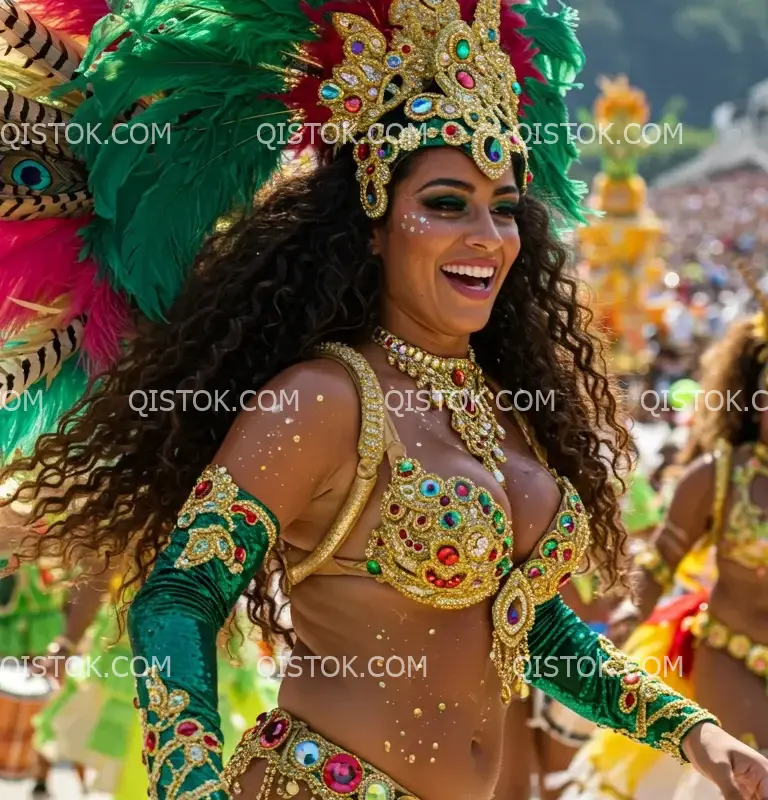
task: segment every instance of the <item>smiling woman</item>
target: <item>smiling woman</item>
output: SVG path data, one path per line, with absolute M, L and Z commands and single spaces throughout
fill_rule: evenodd
M 101 47 L 123 36 L 116 51 L 92 52 L 82 116 L 119 115 L 138 90 L 153 94 L 152 118 L 175 120 L 175 141 L 152 152 L 101 151 L 97 156 L 104 224 L 135 274 L 167 267 L 158 256 L 136 263 L 146 243 L 135 233 L 137 185 L 148 174 L 157 182 L 147 199 L 191 197 L 190 208 L 160 238 L 163 253 L 184 247 L 195 217 L 246 172 L 227 210 L 250 198 L 269 172 L 253 154 L 252 121 L 295 108 L 306 123 L 331 121 L 358 136 L 355 146 L 320 149 L 317 169 L 276 182 L 241 219 L 207 243 L 164 322 L 144 327 L 123 358 L 17 469 L 40 470 L 20 489 L 34 499 L 46 486 L 73 483 L 61 499 L 40 499 L 32 513 L 65 512 L 49 533 L 25 552 L 132 554 L 140 589 L 130 608 L 129 629 L 135 655 L 173 669 L 154 669 L 137 685 L 151 797 L 222 800 L 228 796 L 379 800 L 491 800 L 505 754 L 504 723 L 511 701 L 535 685 L 581 714 L 703 769 L 722 787 L 746 796 L 768 777 L 767 763 L 721 731 L 712 716 L 637 667 L 566 608 L 557 592 L 588 557 L 613 581 L 622 540 L 615 487 L 628 450 L 599 345 L 567 270 L 567 251 L 555 235 L 554 212 L 578 220 L 578 190 L 564 175 L 572 154 L 565 141 L 529 152 L 516 136 L 519 105 L 530 122 L 565 115 L 560 89 L 581 61 L 568 10 L 550 16 L 539 1 L 510 8 L 496 0 L 380 0 L 313 7 L 249 0 L 164 1 L 109 17 Z M 243 593 L 252 618 L 267 636 L 288 638 L 295 666 L 282 681 L 278 707 L 258 718 L 225 768 L 216 696 L 215 637 Z M 133 391 L 282 391 L 300 400 L 289 416 L 252 410 L 141 414 L 129 400 Z M 555 398 L 527 418 L 494 402 L 496 388 Z M 376 145 L 368 127 L 395 110 L 423 126 Z M 426 391 L 432 405 L 392 416 L 387 398 Z M 198 162 L 203 172 L 219 159 L 220 181 L 180 180 L 180 165 Z M 283 628 L 273 589 L 277 574 L 290 598 L 293 630 Z M 419 674 L 385 671 L 392 657 L 429 666 Z M 132 173 L 106 186 L 105 173 L 133 157 Z M 350 676 L 337 674 L 344 659 L 378 668 Z M 231 63 L 206 61 L 213 40 Z M 211 149 L 206 120 L 227 140 Z M 594 668 L 574 675 L 573 660 L 586 659 Z M 305 43 L 286 68 L 285 55 L 297 40 Z M 287 78 L 281 95 L 263 76 Z

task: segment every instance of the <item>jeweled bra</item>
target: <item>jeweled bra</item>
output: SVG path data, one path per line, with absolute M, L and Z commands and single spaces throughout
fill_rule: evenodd
M 551 599 L 574 572 L 586 552 L 590 539 L 589 516 L 572 484 L 548 468 L 562 490 L 562 501 L 552 524 L 525 563 L 515 569 L 511 559 L 513 544 L 512 526 L 503 509 L 494 501 L 490 492 L 464 477 L 442 478 L 423 469 L 416 459 L 409 458 L 384 410 L 383 394 L 373 369 L 359 353 L 342 345 L 328 344 L 319 353 L 341 361 L 354 377 L 361 393 L 364 419 L 358 447 L 366 488 L 347 504 L 357 510 L 334 528 L 307 561 L 314 561 L 311 567 L 295 566 L 288 572 L 293 584 L 311 574 L 368 574 L 412 599 L 443 610 L 466 608 L 496 595 L 493 607 L 493 649 L 491 654 L 502 684 L 502 699 L 507 703 L 515 692 L 525 695 L 527 689 L 522 679 L 524 663 L 528 656 L 527 636 L 535 621 L 535 606 Z M 364 562 L 333 557 L 356 522 L 374 485 L 377 469 L 370 469 L 372 450 L 380 451 L 375 468 L 388 452 L 393 476 L 381 500 L 381 523 L 370 535 Z M 546 465 L 543 454 L 519 418 L 526 439 L 539 460 Z M 322 569 L 332 557 L 334 569 Z
M 751 487 L 758 476 L 768 477 L 768 450 L 757 442 L 747 462 L 734 468 L 732 478 L 734 493 L 732 504 L 721 538 L 720 548 L 724 557 L 752 570 L 765 570 L 768 566 L 768 516 L 766 510 L 755 505 L 750 498 Z

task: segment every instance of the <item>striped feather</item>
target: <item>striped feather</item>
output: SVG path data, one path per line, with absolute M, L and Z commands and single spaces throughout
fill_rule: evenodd
M 0 407 L 5 406 L 29 390 L 32 385 L 44 378 L 49 385 L 59 372 L 65 360 L 71 357 L 81 346 L 87 316 L 83 315 L 74 319 L 63 329 L 50 329 L 45 341 L 37 341 L 33 336 L 26 342 L 3 348 L 9 355 L 0 362 Z
M 44 77 L 57 77 L 67 80 L 71 80 L 81 61 L 82 54 L 75 43 L 52 31 L 46 26 L 28 14 L 11 0 L 0 0 L 0 41 L 4 41 L 5 45 L 4 57 L 14 57 L 27 69 L 34 70 Z

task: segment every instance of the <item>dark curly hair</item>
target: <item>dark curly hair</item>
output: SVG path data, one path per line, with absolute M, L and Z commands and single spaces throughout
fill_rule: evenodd
M 122 361 L 92 384 L 84 398 L 63 419 L 56 434 L 41 436 L 32 455 L 9 465 L 0 480 L 22 471 L 35 473 L 5 503 L 20 497 L 33 504 L 33 519 L 54 515 L 48 534 L 26 543 L 26 557 L 47 553 L 71 560 L 96 553 L 108 563 L 127 553 L 133 566 L 122 587 L 143 582 L 174 526 L 176 515 L 203 468 L 212 460 L 237 412 L 222 409 L 178 411 L 141 416 L 130 401 L 132 391 L 229 390 L 234 397 L 258 388 L 289 366 L 311 357 L 313 347 L 328 339 L 355 345 L 367 341 L 379 321 L 383 265 L 370 249 L 371 223 L 362 210 L 352 157 L 323 164 L 309 174 L 293 174 L 270 189 L 247 217 L 210 239 L 197 261 L 194 273 L 163 324 L 150 324 L 130 344 Z M 617 398 L 607 374 L 599 337 L 587 329 L 593 316 L 579 297 L 577 283 L 567 275 L 568 252 L 556 235 L 547 205 L 527 195 L 518 218 L 522 249 L 500 292 L 487 326 L 471 337 L 480 364 L 501 387 L 555 397 L 554 408 L 531 416 L 532 430 L 556 470 L 570 477 L 593 516 L 594 562 L 610 584 L 615 582 L 624 534 L 618 520 L 618 500 L 631 443 L 618 419 Z M 292 634 L 279 621 L 270 578 L 284 570 L 279 557 L 253 581 L 247 592 L 249 616 L 269 641 Z
M 744 319 L 733 323 L 722 339 L 714 343 L 703 355 L 701 361 L 701 388 L 702 392 L 690 438 L 680 457 L 681 464 L 687 464 L 704 454 L 714 452 L 719 439 L 724 439 L 734 446 L 757 441 L 760 434 L 758 418 L 759 411 L 752 403 L 757 391 L 766 388 L 760 384 L 765 365 L 763 359 L 768 355 L 766 343 L 752 319 Z

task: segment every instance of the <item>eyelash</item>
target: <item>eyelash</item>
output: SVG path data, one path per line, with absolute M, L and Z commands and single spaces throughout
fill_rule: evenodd
M 454 197 L 439 197 L 427 199 L 423 201 L 424 205 L 428 208 L 443 213 L 455 213 L 463 211 L 466 207 L 466 203 L 461 199 Z M 518 202 L 517 204 L 504 204 L 496 207 L 494 211 L 507 218 L 516 218 L 522 211 L 522 204 Z

